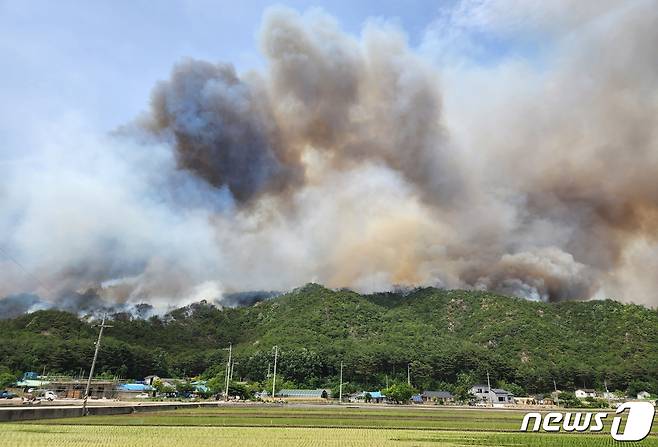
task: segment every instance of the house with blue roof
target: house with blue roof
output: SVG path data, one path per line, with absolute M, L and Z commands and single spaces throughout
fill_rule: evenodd
M 355 401 L 360 401 L 372 403 L 381 403 L 385 401 L 386 397 L 381 391 L 363 391 L 350 397 Z
M 119 399 L 143 398 L 152 396 L 155 389 L 150 385 L 142 383 L 125 383 L 117 386 L 117 391 Z

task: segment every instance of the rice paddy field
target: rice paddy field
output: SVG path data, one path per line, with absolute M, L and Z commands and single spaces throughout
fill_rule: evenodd
M 610 446 L 658 446 L 657 423 L 649 437 L 639 443 L 615 442 L 609 434 L 543 433 L 522 433 L 518 431 L 525 411 L 459 409 L 455 408 L 427 409 L 408 408 L 382 409 L 337 407 L 263 406 L 231 406 L 212 408 L 202 408 L 111 416 L 90 416 L 85 418 L 57 419 L 0 424 L 0 445 L 33 447 L 116 446 L 136 447 L 275 446 L 287 447 L 362 446 L 395 446 L 399 447 L 420 446 L 563 446 L 567 447 Z

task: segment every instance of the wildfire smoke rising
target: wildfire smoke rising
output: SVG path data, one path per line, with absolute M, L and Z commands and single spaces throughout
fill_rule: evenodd
M 259 38 L 267 69 L 239 74 L 230 64 L 193 60 L 181 61 L 153 91 L 151 104 L 141 118 L 103 139 L 74 128 L 76 138 L 50 134 L 38 174 L 10 167 L 2 182 L 3 211 L 0 223 L 9 250 L 41 281 L 37 284 L 6 261 L 0 261 L 0 296 L 31 292 L 61 303 L 77 290 L 94 287 L 107 302 L 175 304 L 246 290 L 285 290 L 309 281 L 367 291 L 387 289 L 394 285 L 431 285 L 486 289 L 547 301 L 609 297 L 656 306 L 658 203 L 658 66 L 658 10 L 649 2 L 583 2 L 573 11 L 561 2 L 524 2 L 510 9 L 504 1 L 462 2 L 429 28 L 420 48 L 410 49 L 404 33 L 388 22 L 368 22 L 359 38 L 344 33 L 331 17 L 317 10 L 302 14 L 279 7 L 266 11 Z M 474 31 L 502 37 L 531 28 L 552 44 L 540 61 L 511 57 L 493 65 L 471 63 L 479 48 L 467 36 Z

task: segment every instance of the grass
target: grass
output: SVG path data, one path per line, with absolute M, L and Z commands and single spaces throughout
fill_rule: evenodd
M 58 419 L 0 424 L 0 444 L 10 446 L 39 446 L 50 447 L 101 446 L 156 447 L 252 446 L 256 447 L 275 446 L 372 446 L 540 446 L 588 447 L 593 446 L 658 446 L 658 436 L 653 434 L 640 443 L 617 443 L 607 434 L 523 433 L 518 432 L 524 412 L 453 409 L 426 410 L 414 409 L 381 409 L 280 407 L 235 407 L 186 409 L 174 411 L 111 416 L 91 416 L 84 418 Z

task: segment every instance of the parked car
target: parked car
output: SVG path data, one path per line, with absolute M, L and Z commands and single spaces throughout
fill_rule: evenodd
M 45 400 L 52 401 L 59 398 L 55 392 L 49 390 L 31 389 L 28 390 L 27 398 L 32 401 L 37 400 Z
M 4 390 L 0 392 L 0 398 L 5 399 L 11 399 L 17 397 L 17 395 L 16 394 L 6 390 Z
M 58 398 L 57 394 L 52 391 L 45 391 L 41 397 L 49 401 L 52 401 Z

